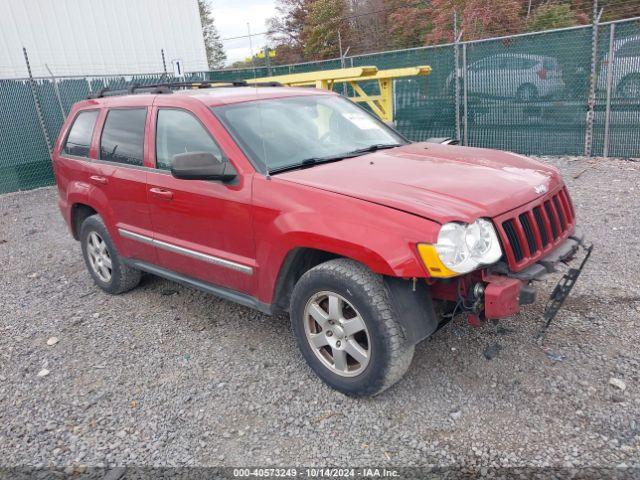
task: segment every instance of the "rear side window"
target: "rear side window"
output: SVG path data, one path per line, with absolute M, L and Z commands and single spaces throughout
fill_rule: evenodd
M 64 146 L 63 152 L 70 155 L 88 157 L 94 128 L 98 115 L 98 110 L 82 111 L 77 115 L 71 128 Z
M 160 109 L 158 113 L 156 132 L 156 164 L 158 169 L 170 169 L 174 155 L 190 152 L 205 152 L 214 154 L 222 162 L 223 157 L 220 150 L 202 124 L 191 114 L 183 110 L 171 109 Z
M 140 109 L 114 109 L 109 111 L 107 115 L 102 133 L 100 144 L 100 159 L 102 160 L 138 166 L 143 166 L 143 155 L 144 133 L 146 117 L 147 111 L 145 107 Z

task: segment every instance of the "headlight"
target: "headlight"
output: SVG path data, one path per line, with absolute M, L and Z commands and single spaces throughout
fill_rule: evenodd
M 431 275 L 437 277 L 448 277 L 469 272 L 481 266 L 494 263 L 500 259 L 502 253 L 495 230 L 491 222 L 485 219 L 479 219 L 471 224 L 453 223 L 448 223 L 442 226 L 438 236 L 438 242 L 434 245 L 419 244 L 418 249 L 420 254 Z

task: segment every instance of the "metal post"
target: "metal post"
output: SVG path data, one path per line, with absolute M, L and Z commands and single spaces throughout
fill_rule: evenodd
M 463 145 L 468 145 L 468 87 L 466 78 L 467 72 L 467 45 L 465 42 L 463 45 L 463 65 L 462 70 L 463 86 L 463 110 L 464 132 Z
M 338 37 L 338 42 L 340 58 L 341 66 L 342 69 L 346 68 L 346 61 L 345 56 L 346 54 L 343 50 L 341 35 L 339 28 L 338 29 L 337 33 Z M 343 96 L 347 97 L 347 86 L 344 82 L 342 88 L 343 92 Z
M 268 76 L 272 76 L 272 70 L 271 63 L 269 55 L 270 50 L 271 49 L 267 46 L 264 47 L 265 63 L 266 63 Z
M 253 72 L 254 78 L 257 78 L 257 74 L 255 64 L 255 60 L 253 51 L 252 38 L 250 26 L 250 22 L 247 22 L 247 26 L 249 45 L 250 49 L 251 61 L 253 69 Z
M 454 11 L 454 22 L 453 26 L 454 32 L 454 60 L 455 64 L 454 69 L 455 93 L 455 122 L 456 138 L 459 142 L 461 140 L 460 111 L 460 94 L 459 61 L 459 51 L 458 53 L 459 39 L 457 25 L 457 11 Z
M 610 33 L 607 72 L 606 85 L 606 104 L 605 117 L 604 138 L 603 155 L 605 158 L 609 156 L 610 133 L 611 100 L 614 63 L 615 49 L 614 50 L 615 35 L 615 23 L 610 24 Z
M 56 78 L 49 67 L 46 63 L 45 66 L 50 75 L 52 79 L 53 86 L 58 105 L 60 109 L 63 120 L 66 120 L 66 115 L 65 110 L 62 103 L 60 94 Z
M 166 77 L 167 73 L 167 70 L 165 54 L 164 49 L 161 49 L 161 55 L 163 67 L 164 74 Z
M 593 133 L 596 81 L 596 76 L 598 49 L 598 34 L 600 18 L 602 14 L 602 10 L 598 11 L 598 7 L 597 0 L 594 0 L 593 22 L 592 29 L 592 55 L 589 90 L 587 103 L 588 107 L 586 117 L 586 125 L 585 138 L 584 155 L 590 158 L 592 154 L 593 138 Z
M 42 110 L 39 98 L 37 93 L 35 80 L 32 75 L 31 67 L 29 61 L 27 51 L 25 47 L 23 47 L 23 52 L 28 73 L 29 78 L 29 82 L 31 89 L 38 120 L 42 131 L 49 154 L 52 152 L 52 148 L 50 138 L 46 127 Z

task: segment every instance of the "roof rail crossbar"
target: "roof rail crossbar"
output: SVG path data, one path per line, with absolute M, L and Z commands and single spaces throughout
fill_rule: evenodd
M 88 94 L 87 99 L 93 99 L 121 95 L 140 93 L 165 94 L 173 93 L 173 89 L 187 88 L 196 89 L 219 87 L 244 87 L 248 86 L 267 87 L 278 87 L 283 85 L 278 82 L 269 81 L 256 83 L 249 85 L 245 80 L 232 80 L 230 81 L 214 81 L 192 82 L 169 82 L 157 84 L 151 84 L 147 85 L 136 83 L 131 84 L 128 88 L 124 89 L 112 90 L 108 87 L 103 88 L 94 93 Z

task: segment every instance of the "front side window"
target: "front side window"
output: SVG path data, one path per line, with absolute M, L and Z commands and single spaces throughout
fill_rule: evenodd
M 306 96 L 261 100 L 213 107 L 214 112 L 257 167 L 272 172 L 289 168 L 302 164 L 313 163 L 329 159 L 356 155 L 359 150 L 373 148 L 397 146 L 406 143 L 402 137 L 371 114 L 342 97 L 331 95 L 311 95 Z
M 63 148 L 63 152 L 70 155 L 88 157 L 90 149 L 93 132 L 98 115 L 98 110 L 80 112 L 75 119 Z
M 160 109 L 158 113 L 156 132 L 156 167 L 162 169 L 170 169 L 174 155 L 190 152 L 205 152 L 214 154 L 218 159 L 222 160 L 221 151 L 201 123 L 191 114 L 183 110 L 173 109 Z
M 102 160 L 138 166 L 142 166 L 144 162 L 143 157 L 144 131 L 147 111 L 145 107 L 138 109 L 114 109 L 109 111 L 104 126 L 100 143 L 100 159 Z

